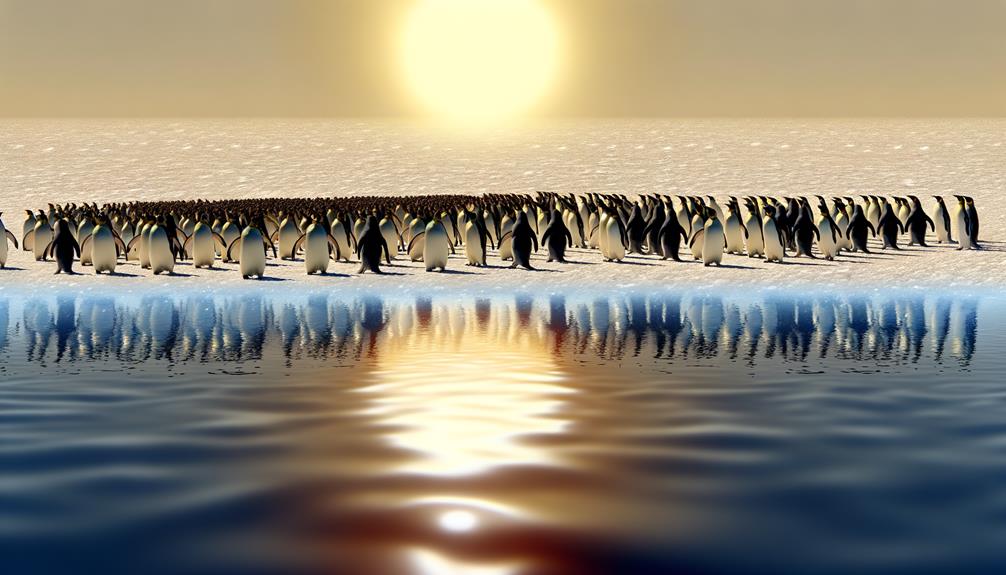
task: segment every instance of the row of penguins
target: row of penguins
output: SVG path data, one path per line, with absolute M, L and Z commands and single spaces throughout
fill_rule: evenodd
M 844 251 L 869 253 L 868 237 L 879 237 L 883 249 L 899 249 L 900 236 L 908 234 L 910 245 L 926 246 L 927 232 L 932 231 L 938 242 L 956 244 L 959 250 L 981 249 L 979 217 L 972 198 L 959 195 L 950 207 L 937 195 L 928 214 L 917 196 L 875 196 L 816 198 L 816 210 L 807 197 L 729 196 L 722 207 L 714 196 L 647 195 L 636 199 L 610 194 L 561 194 L 540 192 L 528 195 L 374 197 L 154 202 L 52 205 L 34 212 L 26 209 L 20 246 L 38 261 L 56 260 L 57 273 L 72 273 L 75 259 L 99 273 L 115 273 L 118 260 L 137 261 L 155 274 L 172 273 L 177 262 L 190 259 L 194 268 L 213 267 L 217 260 L 237 264 L 244 279 L 264 277 L 268 255 L 288 261 L 302 257 L 307 274 L 327 273 L 330 262 L 359 260 L 359 272 L 381 273 L 381 259 L 389 264 L 400 256 L 425 263 L 426 271 L 446 270 L 449 255 L 463 249 L 468 266 L 487 266 L 487 244 L 503 260 L 531 271 L 531 254 L 546 246 L 549 260 L 566 263 L 566 248 L 598 249 L 604 261 L 620 262 L 629 254 L 652 254 L 679 262 L 682 245 L 707 266 L 722 263 L 724 252 L 779 262 L 790 255 L 816 258 L 814 251 L 832 261 Z M 9 242 L 18 250 L 18 240 L 0 219 L 0 267 L 6 266 Z

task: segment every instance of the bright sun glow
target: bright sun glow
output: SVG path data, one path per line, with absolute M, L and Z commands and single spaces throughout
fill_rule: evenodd
M 437 114 L 465 121 L 499 120 L 524 112 L 545 93 L 555 74 L 557 61 L 557 34 L 550 16 L 536 0 L 419 0 L 406 25 L 402 47 L 405 72 L 409 84 L 425 106 Z

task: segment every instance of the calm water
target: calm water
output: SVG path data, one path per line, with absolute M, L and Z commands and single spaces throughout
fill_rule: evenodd
M 783 295 L 666 295 L 475 298 L 202 296 L 0 298 L 0 547 L 4 573 L 63 572 L 447 573 L 734 572 L 1002 572 L 1006 560 L 1006 388 L 1001 379 L 1006 360 L 1006 302 L 988 298 L 932 295 L 790 297 Z

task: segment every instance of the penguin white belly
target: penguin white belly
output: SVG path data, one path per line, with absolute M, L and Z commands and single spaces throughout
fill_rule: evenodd
M 692 236 L 690 243 L 690 250 L 694 260 L 703 260 L 703 251 L 705 240 L 705 229 L 701 229 Z
M 216 253 L 212 231 L 204 226 L 200 225 L 194 230 L 192 239 L 190 256 L 193 262 L 193 266 L 197 268 L 204 267 L 212 267 L 214 264 Z
M 775 223 L 770 219 L 764 223 L 763 233 L 764 237 L 764 253 L 766 261 L 771 261 L 782 262 L 784 255 L 784 247 L 780 241 L 778 230 Z
M 625 248 L 622 242 L 620 233 L 618 223 L 614 218 L 608 218 L 605 227 L 605 232 L 603 236 L 607 254 L 606 259 L 617 261 L 622 261 L 625 257 Z
M 96 273 L 109 272 L 114 274 L 117 263 L 117 256 L 114 238 L 111 231 L 102 226 L 99 230 L 92 234 L 89 244 L 90 255 L 92 264 Z
M 723 228 L 718 222 L 714 221 L 707 224 L 705 228 L 705 234 L 702 251 L 702 260 L 704 265 L 708 266 L 714 263 L 718 265 L 722 262 L 724 251 L 724 239 Z
M 164 272 L 173 273 L 174 260 L 171 250 L 171 246 L 165 229 L 158 226 L 153 228 L 149 233 L 148 246 L 148 256 L 150 268 L 155 275 Z
M 328 269 L 330 260 L 328 238 L 323 228 L 319 227 L 310 229 L 304 240 L 304 261 L 307 274 L 322 273 L 326 273 Z
M 241 275 L 246 278 L 250 276 L 256 276 L 261 278 L 264 274 L 266 263 L 266 259 L 264 241 L 260 233 L 254 229 L 250 229 L 247 233 L 243 233 L 239 256 L 239 267 Z
M 33 253 L 36 261 L 42 260 L 46 249 L 53 238 L 53 233 L 51 228 L 47 224 L 36 226 L 33 236 Z
M 592 249 L 597 249 L 599 246 L 601 231 L 599 224 L 600 224 L 597 214 L 591 213 L 588 218 L 588 247 Z
M 818 248 L 826 259 L 832 260 L 838 255 L 838 246 L 832 237 L 832 228 L 830 222 L 823 218 L 818 225 L 820 236 L 818 243 Z
M 957 237 L 958 245 L 959 243 L 958 249 L 965 250 L 972 249 L 972 242 L 970 236 L 966 230 L 965 212 L 961 209 L 956 210 L 952 219 L 954 226 L 953 234 Z
M 343 261 L 350 261 L 350 254 L 354 252 L 354 246 L 351 246 L 352 242 L 349 238 L 346 228 L 342 222 L 335 220 L 331 227 L 331 234 L 332 236 L 340 247 L 340 254 Z
M 485 253 L 483 250 L 480 233 L 474 222 L 466 222 L 465 227 L 465 239 L 464 244 L 466 257 L 469 265 L 481 266 L 485 264 Z
M 504 219 L 501 228 L 501 233 L 506 237 L 499 242 L 498 249 L 499 255 L 502 260 L 507 261 L 513 259 L 512 244 L 512 234 L 508 235 L 506 233 L 512 231 L 512 222 L 508 219 Z
M 599 231 L 597 241 L 598 248 L 600 249 L 602 256 L 605 260 L 612 260 L 608 247 L 609 241 L 607 225 L 611 218 L 608 214 L 604 213 L 599 216 Z
M 296 244 L 302 234 L 295 224 L 294 224 L 287 219 L 279 230 L 278 238 L 279 242 L 278 249 L 279 255 L 281 259 L 291 260 L 295 259 L 297 255 L 295 251 Z
M 445 230 L 443 225 L 435 221 L 430 223 L 426 229 L 425 242 L 423 253 L 423 260 L 425 264 L 426 271 L 431 271 L 437 268 L 442 270 L 446 268 L 448 258 L 450 250 L 451 242 Z
M 744 254 L 744 232 L 739 220 L 735 215 L 727 219 L 725 231 L 727 243 L 727 252 L 733 254 Z
M 6 230 L 1 220 L 0 223 L 0 267 L 5 267 L 8 257 L 8 239 L 6 236 Z
M 573 246 L 580 247 L 583 245 L 583 240 L 576 222 L 576 217 L 574 213 L 567 210 L 564 212 L 563 219 L 564 222 L 571 235 Z
M 139 247 L 139 260 L 142 269 L 150 269 L 149 247 L 151 226 L 144 226 L 140 234 Z
M 950 235 L 945 225 L 945 218 L 944 220 L 945 212 L 938 204 L 937 207 L 932 214 L 931 219 L 933 220 L 935 227 L 935 232 L 937 239 L 940 243 L 946 243 L 950 241 Z

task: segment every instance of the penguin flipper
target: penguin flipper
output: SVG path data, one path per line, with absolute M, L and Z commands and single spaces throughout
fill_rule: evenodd
M 113 241 L 115 242 L 116 250 L 116 255 L 117 259 L 120 255 L 124 256 L 127 252 L 126 246 L 123 241 L 118 235 L 113 232 Z
M 15 236 L 14 236 L 10 230 L 5 230 L 5 234 L 8 240 L 13 243 L 15 249 L 18 249 L 19 247 L 18 243 Z
M 194 235 L 190 236 L 183 242 L 182 247 L 188 257 L 192 257 L 192 244 Z
M 176 236 L 180 244 L 183 245 L 186 243 L 189 237 L 180 228 L 176 228 Z
M 213 232 L 212 235 L 215 243 L 221 252 L 226 252 L 226 243 L 222 236 L 218 232 Z
M 410 241 L 407 250 L 407 252 L 411 255 L 414 246 L 419 239 L 424 237 L 426 232 L 424 231 L 416 234 Z
M 301 249 L 306 238 L 306 234 L 302 234 L 296 241 L 293 248 L 293 253 L 294 258 L 298 254 Z
M 327 242 L 329 246 L 330 252 L 329 254 L 331 258 L 334 254 L 334 261 L 338 262 L 342 257 L 341 250 L 339 245 L 336 239 L 330 234 L 327 237 Z
M 22 243 L 25 250 L 34 250 L 34 238 L 35 234 L 34 229 L 27 231 L 23 238 Z
M 501 245 L 507 238 L 509 235 L 512 238 L 513 233 L 511 229 L 502 235 L 498 243 L 499 244 Z
M 88 235 L 83 241 L 80 245 L 80 253 L 84 253 L 84 252 L 88 247 L 93 239 L 93 235 Z
M 704 238 L 705 232 L 704 230 L 698 230 L 692 237 L 688 244 L 689 248 L 692 248 L 699 238 Z
M 231 242 L 226 251 L 226 259 L 229 261 L 234 261 L 232 254 L 234 254 L 236 250 L 240 250 L 243 243 L 243 237 L 239 237 Z

